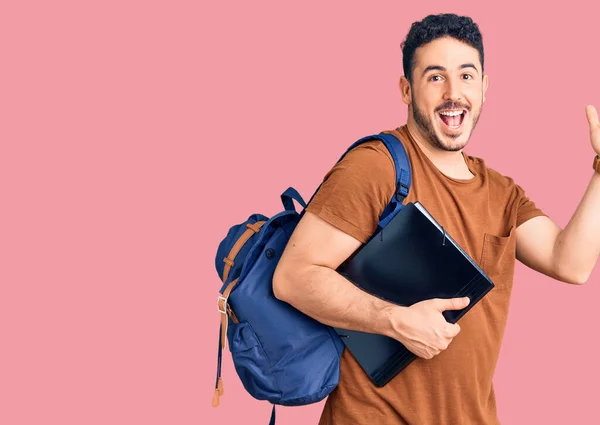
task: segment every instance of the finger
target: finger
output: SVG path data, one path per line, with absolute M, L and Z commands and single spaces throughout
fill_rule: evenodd
M 468 306 L 471 300 L 467 297 L 462 298 L 441 299 L 438 303 L 440 311 L 451 310 L 459 310 L 464 308 Z
M 446 349 L 451 341 L 451 339 L 445 339 L 437 342 L 436 346 L 435 344 L 435 349 L 439 352 L 440 352 Z
M 412 352 L 416 355 L 424 359 L 430 359 L 432 356 L 430 352 L 431 349 L 428 347 L 423 347 Z
M 454 338 L 460 331 L 460 327 L 458 324 L 454 324 L 448 323 L 446 327 L 446 335 L 450 338 Z
M 426 351 L 425 358 L 429 360 L 436 356 L 438 353 L 436 349 L 430 348 L 430 349 Z
M 593 105 L 587 105 L 586 110 L 586 114 L 590 128 L 590 130 L 600 127 L 600 122 L 598 117 L 598 113 L 596 109 Z

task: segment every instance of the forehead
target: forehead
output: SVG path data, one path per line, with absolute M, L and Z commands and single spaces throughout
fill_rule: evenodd
M 441 66 L 450 71 L 456 71 L 460 65 L 467 63 L 473 63 L 481 73 L 481 65 L 478 50 L 469 45 L 452 38 L 444 37 L 435 40 L 420 47 L 416 50 L 413 58 L 414 62 L 414 66 L 415 76 L 420 75 L 423 69 L 429 66 Z

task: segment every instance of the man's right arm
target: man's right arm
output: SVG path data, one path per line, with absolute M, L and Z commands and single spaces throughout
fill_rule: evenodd
M 385 335 L 399 340 L 411 351 L 421 357 L 430 358 L 445 349 L 460 329 L 458 325 L 446 322 L 441 312 L 450 309 L 462 309 L 469 303 L 459 299 L 439 299 L 422 301 L 410 307 L 398 306 L 382 300 L 363 291 L 339 274 L 335 269 L 361 246 L 361 242 L 307 210 L 292 235 L 280 259 L 273 278 L 273 288 L 275 296 L 322 323 L 331 326 Z

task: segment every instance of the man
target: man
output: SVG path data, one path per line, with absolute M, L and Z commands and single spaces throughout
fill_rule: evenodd
M 512 285 L 515 259 L 548 276 L 572 284 L 584 284 L 595 266 L 600 248 L 600 174 L 592 172 L 592 180 L 574 216 L 563 230 L 542 212 L 513 180 L 487 167 L 483 160 L 462 153 L 480 116 L 489 78 L 484 72 L 484 56 L 481 33 L 471 18 L 445 14 L 428 17 L 412 26 L 403 45 L 404 76 L 400 81 L 401 98 L 409 106 L 407 124 L 391 131 L 403 142 L 411 162 L 414 180 L 405 202 L 420 201 L 491 278 L 497 285 L 456 324 L 447 323 L 442 314 L 444 310 L 465 308 L 469 301 L 464 299 L 430 299 L 407 307 L 392 305 L 361 291 L 336 272 L 337 267 L 360 247 L 376 229 L 379 217 L 395 192 L 395 173 L 392 158 L 380 141 L 368 142 L 353 150 L 329 172 L 287 245 L 274 276 L 274 291 L 276 296 L 325 324 L 387 335 L 400 341 L 419 357 L 384 387 L 376 388 L 348 351 L 342 357 L 340 384 L 327 399 L 320 424 L 498 424 L 492 380 L 505 327 Z M 596 109 L 590 106 L 587 111 L 593 150 L 600 154 L 600 126 Z

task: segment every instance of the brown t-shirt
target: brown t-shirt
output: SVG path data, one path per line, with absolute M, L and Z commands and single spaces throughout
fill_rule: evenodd
M 516 239 L 515 227 L 536 216 L 544 215 L 513 180 L 487 167 L 482 159 L 462 154 L 474 177 L 467 180 L 454 179 L 440 172 L 410 135 L 405 125 L 391 132 L 403 142 L 412 166 L 412 185 L 404 203 L 420 201 L 455 240 L 482 268 L 495 284 L 494 288 L 459 321 L 461 331 L 446 349 L 430 360 L 418 358 L 382 388 L 375 387 L 347 349 L 342 356 L 340 383 L 327 399 L 319 425 L 404 424 L 472 424 L 485 425 L 498 423 L 494 390 L 492 381 L 507 318 L 514 271 Z M 395 192 L 395 172 L 393 160 L 381 141 L 369 141 L 354 149 L 328 172 L 321 187 L 307 209 L 333 225 L 364 243 L 376 229 L 379 217 Z

